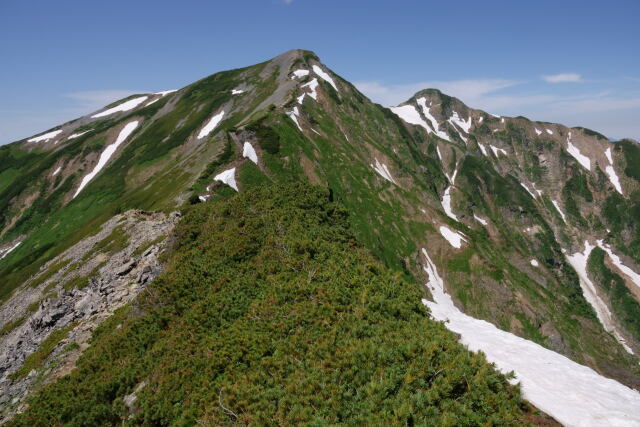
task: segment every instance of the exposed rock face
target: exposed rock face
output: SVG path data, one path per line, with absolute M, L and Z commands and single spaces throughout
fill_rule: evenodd
M 11 299 L 0 308 L 0 328 L 17 321 L 39 302 L 37 309 L 19 324 L 0 338 L 0 410 L 5 417 L 10 416 L 32 390 L 72 370 L 75 361 L 86 347 L 93 330 L 116 310 L 132 300 L 151 281 L 161 272 L 158 256 L 166 246 L 162 238 L 170 233 L 179 217 L 178 212 L 168 215 L 138 211 L 129 211 L 121 215 L 117 215 L 103 225 L 99 233 L 81 241 L 45 265 L 37 275 L 15 292 Z M 53 331 L 70 327 L 70 332 L 55 347 L 42 366 L 23 377 L 12 375 L 21 368 L 27 357 L 38 349 Z M 127 237 L 127 246 L 114 253 L 106 254 L 95 249 L 102 242 L 109 238 L 116 229 L 121 230 Z M 70 262 L 46 280 L 42 281 L 42 276 L 66 260 Z M 83 285 L 83 276 L 88 276 L 84 288 L 70 288 L 70 283 Z M 82 266 L 72 261 L 84 260 Z

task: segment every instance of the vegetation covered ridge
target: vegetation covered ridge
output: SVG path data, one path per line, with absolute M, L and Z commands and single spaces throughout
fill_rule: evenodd
M 78 360 L 76 370 L 45 387 L 30 399 L 28 409 L 11 421 L 11 425 L 138 425 L 248 424 L 259 425 L 522 425 L 526 412 L 518 387 L 512 385 L 481 354 L 469 353 L 441 323 L 434 322 L 420 302 L 421 290 L 381 264 L 355 240 L 349 226 L 346 209 L 331 199 L 329 190 L 303 183 L 258 186 L 223 200 L 190 206 L 175 231 L 173 247 L 164 272 L 134 302 L 120 310 L 97 329 L 90 346 Z

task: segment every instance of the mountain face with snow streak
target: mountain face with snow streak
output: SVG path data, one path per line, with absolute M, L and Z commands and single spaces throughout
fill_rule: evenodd
M 471 107 L 434 89 L 424 89 L 399 106 L 388 109 L 371 102 L 353 86 L 320 62 L 312 52 L 295 50 L 251 67 L 217 73 L 176 91 L 134 95 L 89 115 L 0 148 L 0 294 L 0 327 L 10 329 L 0 337 L 0 359 L 33 313 L 8 309 L 11 302 L 28 296 L 32 305 L 55 297 L 58 258 L 65 250 L 91 236 L 117 214 L 131 210 L 172 212 L 194 202 L 223 199 L 268 181 L 305 180 L 327 187 L 347 208 L 357 238 L 383 262 L 420 286 L 429 281 L 421 248 L 427 249 L 455 307 L 468 316 L 489 322 L 501 330 L 533 342 L 629 387 L 640 389 L 640 177 L 640 144 L 631 140 L 613 142 L 591 130 L 529 120 L 523 117 L 500 117 Z M 91 271 L 86 281 L 103 274 Z M 424 288 L 426 299 L 432 301 L 429 287 Z M 57 327 L 54 318 L 46 333 Z

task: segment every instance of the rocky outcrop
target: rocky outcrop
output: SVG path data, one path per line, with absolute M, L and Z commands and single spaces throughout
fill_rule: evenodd
M 6 329 L 7 325 L 18 324 L 11 330 L 7 330 L 0 338 L 0 412 L 6 418 L 19 409 L 25 397 L 35 389 L 66 373 L 73 368 L 75 361 L 86 347 L 93 330 L 116 310 L 132 300 L 150 282 L 161 272 L 161 265 L 157 257 L 165 247 L 164 239 L 172 230 L 179 217 L 178 212 L 168 215 L 138 211 L 129 211 L 114 217 L 103 225 L 100 232 L 81 241 L 48 263 L 13 295 L 0 309 L 0 328 Z M 70 332 L 57 343 L 42 365 L 25 375 L 16 375 L 29 355 L 34 353 L 53 331 L 70 328 Z M 115 229 L 124 245 L 115 252 L 109 252 L 108 239 L 113 236 Z M 55 271 L 60 265 L 64 265 L 59 271 Z M 31 313 L 21 321 L 25 313 Z

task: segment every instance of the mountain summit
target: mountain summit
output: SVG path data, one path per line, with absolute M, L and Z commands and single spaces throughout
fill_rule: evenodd
M 307 242 L 335 232 L 336 241 L 366 249 L 384 268 L 423 297 L 422 306 L 369 307 L 387 328 L 396 312 L 411 330 L 424 340 L 433 339 L 416 325 L 432 327 L 402 310 L 423 310 L 452 330 L 471 351 L 480 351 L 504 373 L 514 371 L 527 400 L 565 425 L 596 424 L 603 419 L 639 424 L 640 386 L 640 223 L 640 146 L 632 140 L 613 142 L 595 131 L 513 117 L 502 117 L 470 107 L 435 89 L 425 89 L 397 107 L 387 108 L 375 104 L 308 51 L 294 49 L 261 64 L 211 75 L 179 90 L 133 95 L 88 115 L 0 148 L 0 366 L 1 408 L 7 416 L 28 409 L 21 422 L 51 415 L 54 396 L 75 396 L 69 413 L 81 413 L 89 379 L 98 380 L 99 351 L 115 351 L 120 333 L 150 340 L 142 347 L 125 347 L 124 353 L 105 362 L 104 380 L 129 358 L 166 374 L 166 378 L 132 366 L 128 379 L 100 392 L 106 421 L 125 419 L 164 423 L 201 419 L 219 423 L 221 415 L 236 423 L 242 416 L 227 404 L 221 387 L 215 411 L 200 401 L 204 388 L 174 390 L 169 356 L 175 349 L 159 335 L 142 334 L 139 324 L 185 335 L 205 325 L 183 323 L 181 315 L 204 319 L 192 309 L 201 297 L 223 311 L 220 298 L 275 304 L 282 295 L 231 293 L 214 279 L 237 274 L 216 264 L 222 260 L 243 270 L 246 255 L 253 257 L 260 274 L 231 278 L 229 287 L 283 273 L 265 260 L 275 255 L 298 274 L 303 270 L 310 283 L 332 270 L 321 271 Z M 287 209 L 278 210 L 260 197 L 288 205 L 297 226 L 263 222 L 265 235 L 252 228 L 258 248 L 247 240 L 234 257 L 216 245 L 242 236 L 253 212 L 286 216 Z M 256 410 L 239 381 L 212 377 L 207 381 L 239 391 L 233 397 L 255 423 L 294 409 Z M 327 200 L 344 208 L 345 222 L 311 190 L 300 187 L 300 202 L 282 185 L 305 181 L 325 188 Z M 438 380 L 435 372 L 405 372 L 404 381 L 422 381 L 408 392 L 415 399 Z M 189 413 L 171 410 L 145 390 L 160 390 L 189 405 Z M 361 310 L 343 300 L 335 305 L 320 297 L 321 287 L 308 290 L 307 299 L 324 301 L 331 310 Z M 241 325 L 271 325 L 271 314 L 232 305 L 255 321 Z M 192 355 L 180 354 L 185 360 L 214 357 L 194 334 Z M 215 324 L 215 336 L 246 342 L 229 323 L 228 328 Z M 337 424 L 339 418 L 314 418 L 303 411 L 299 418 L 280 418 L 285 423 L 320 420 Z M 493 409 L 507 420 L 521 422 L 513 406 Z M 427 414 L 418 403 L 409 409 L 388 409 L 406 422 L 403 413 Z M 354 279 L 362 294 L 348 296 L 368 301 L 368 288 Z M 511 403 L 511 390 L 502 382 L 498 394 Z M 310 209 L 321 217 L 310 222 L 298 209 Z M 358 401 L 365 389 L 342 391 Z M 318 327 L 316 339 L 325 340 L 330 331 Z M 382 415 L 372 410 L 366 420 L 375 423 Z M 218 223 L 230 211 L 236 223 Z M 367 256 L 353 255 L 354 262 L 369 263 Z M 383 292 L 370 298 L 393 298 L 393 293 Z M 281 188 L 284 199 L 264 188 Z M 197 287 L 202 280 L 214 287 L 206 291 Z M 357 419 L 343 407 L 344 421 Z M 303 234 L 300 229 L 309 226 L 319 234 Z M 220 371 L 232 376 L 233 368 L 220 365 Z M 350 250 L 334 247 L 350 260 Z M 399 299 L 410 295 L 393 287 Z M 424 357 L 423 349 L 409 357 Z M 363 380 L 360 387 L 377 387 Z

